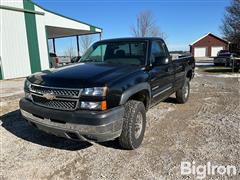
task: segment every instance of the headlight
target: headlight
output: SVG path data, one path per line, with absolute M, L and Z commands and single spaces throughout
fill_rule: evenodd
M 24 84 L 25 98 L 31 100 L 32 100 L 32 97 L 30 92 L 31 86 L 31 82 L 30 81 L 26 79 Z
M 90 102 L 88 101 L 84 101 L 80 102 L 80 107 L 81 109 L 96 110 L 105 110 L 107 109 L 107 105 L 106 101 L 102 99 L 102 101 L 95 102 L 91 101 Z M 86 88 L 82 89 L 81 95 L 84 96 L 88 96 L 101 97 L 105 97 L 107 92 L 107 87 L 96 87 L 92 88 Z
M 84 101 L 86 102 L 81 102 L 80 104 L 80 108 L 82 109 L 97 110 L 106 110 L 107 108 L 107 106 L 106 101 L 96 102 L 88 102 Z
M 107 88 L 105 87 L 95 87 L 93 88 L 84 88 L 82 92 L 82 95 L 85 96 L 106 96 L 106 94 Z
M 26 91 L 30 91 L 31 86 L 31 82 L 30 81 L 26 79 L 24 85 L 24 89 L 25 93 Z

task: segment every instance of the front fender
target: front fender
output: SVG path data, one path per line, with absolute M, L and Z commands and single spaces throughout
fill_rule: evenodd
M 150 83 L 144 82 L 139 84 L 132 86 L 134 87 L 131 87 L 123 92 L 122 96 L 121 94 L 120 105 L 121 105 L 125 104 L 131 96 L 143 90 L 147 90 L 149 94 L 149 98 L 151 99 L 151 88 L 149 84 Z

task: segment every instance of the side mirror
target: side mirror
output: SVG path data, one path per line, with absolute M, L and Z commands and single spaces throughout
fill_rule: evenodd
M 169 63 L 169 58 L 164 58 L 162 61 L 163 66 L 164 65 Z
M 153 65 L 157 66 L 162 65 L 168 64 L 170 62 L 170 58 L 168 57 L 156 57 L 155 56 Z

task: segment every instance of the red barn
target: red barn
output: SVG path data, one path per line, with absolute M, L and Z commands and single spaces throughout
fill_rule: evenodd
M 208 34 L 202 37 L 196 41 L 191 44 L 190 47 L 190 51 L 192 55 L 192 56 L 197 57 L 216 57 L 218 52 L 221 50 L 228 50 L 229 46 L 229 42 L 211 33 L 208 33 Z

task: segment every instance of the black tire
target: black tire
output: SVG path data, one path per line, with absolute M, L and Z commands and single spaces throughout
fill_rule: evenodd
M 234 68 L 234 72 L 239 72 L 239 68 Z
M 225 65 L 225 67 L 230 67 L 230 60 L 226 60 Z
M 118 138 L 120 146 L 125 149 L 133 150 L 134 149 L 138 148 L 141 144 L 143 140 L 144 135 L 146 126 L 146 112 L 144 104 L 142 102 L 133 100 L 129 100 L 125 105 L 125 112 L 123 120 L 123 123 L 122 132 L 119 138 Z M 142 123 L 141 130 L 136 131 L 138 130 L 136 129 L 140 129 L 139 125 L 139 121 L 143 122 Z M 139 120 L 139 119 L 141 115 L 141 120 Z
M 190 90 L 190 84 L 189 79 L 186 79 L 184 84 L 181 88 L 176 91 L 176 98 L 177 102 L 182 104 L 187 102 L 188 98 L 189 98 Z

